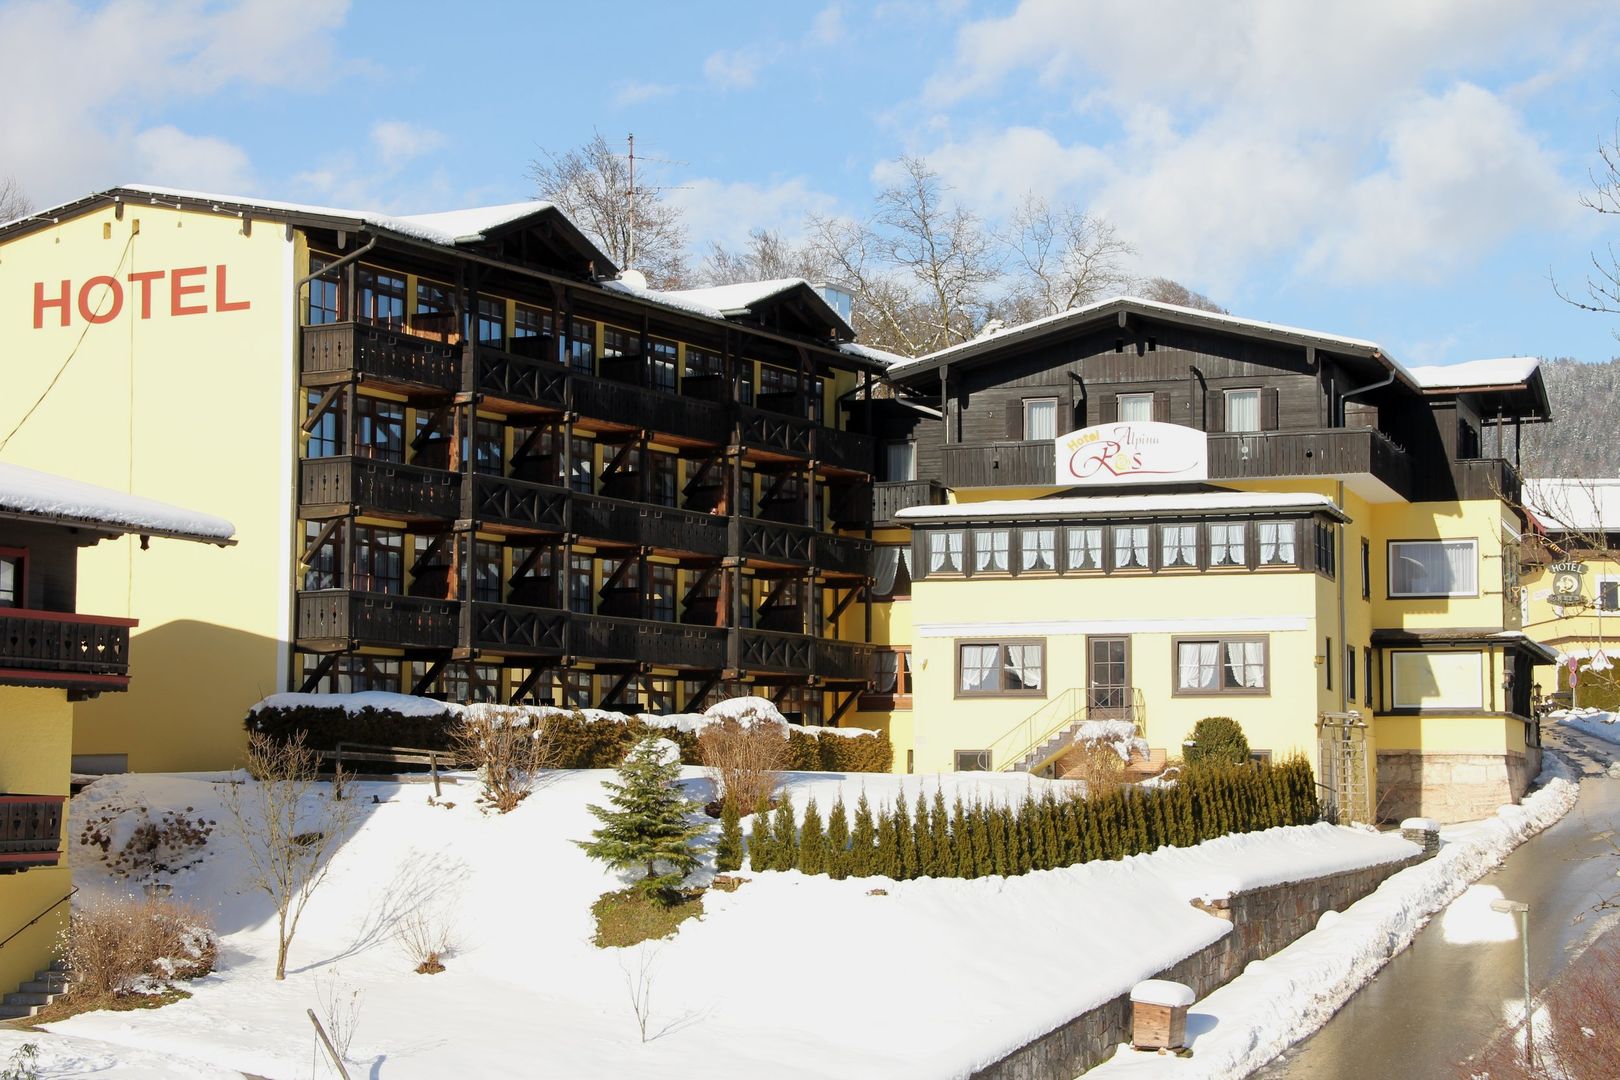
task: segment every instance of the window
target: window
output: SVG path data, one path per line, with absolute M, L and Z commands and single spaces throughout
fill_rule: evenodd
M 1257 389 L 1227 390 L 1224 395 L 1225 421 L 1224 430 L 1228 432 L 1255 432 L 1261 430 L 1261 391 Z
M 403 327 L 405 319 L 406 285 L 404 278 L 363 266 L 356 269 L 359 312 L 359 318 L 374 324 L 397 328 Z
M 1595 598 L 1597 610 L 1602 614 L 1609 615 L 1620 613 L 1620 579 L 1612 578 L 1600 578 L 1596 581 Z
M 451 307 L 449 290 L 446 286 L 424 280 L 419 280 L 416 293 L 416 313 L 420 315 L 431 315 L 449 312 Z
M 515 341 L 535 339 L 550 334 L 552 329 L 552 320 L 550 312 L 520 304 L 516 304 L 514 310 L 512 337 Z M 555 359 L 554 353 L 550 358 Z
M 1370 708 L 1373 704 L 1374 692 L 1373 686 L 1374 678 L 1374 655 L 1371 647 L 1363 647 L 1363 670 L 1364 674 L 1363 697 L 1364 704 Z
M 678 500 L 678 457 L 673 454 L 654 451 L 649 451 L 648 456 L 650 471 L 651 502 L 667 507 L 676 507 Z
M 745 466 L 740 471 L 737 496 L 738 512 L 741 516 L 750 517 L 754 514 L 756 479 L 755 470 Z
M 820 377 L 815 377 L 810 380 L 810 389 L 808 397 L 809 411 L 808 418 L 818 424 L 825 424 L 825 416 L 826 385 L 824 379 Z
M 1313 529 L 1315 569 L 1329 578 L 1334 578 L 1336 574 L 1336 540 L 1333 526 L 1320 522 L 1314 522 Z
M 1265 693 L 1267 688 L 1267 641 L 1263 638 L 1220 638 L 1200 640 L 1177 640 L 1175 644 L 1177 672 L 1176 694 Z
M 311 280 L 308 285 L 308 302 L 306 321 L 308 325 L 321 325 L 338 322 L 340 317 L 340 282 L 336 273 L 329 276 L 322 276 Z M 310 260 L 310 273 L 316 273 L 335 260 L 312 254 Z
M 1477 543 L 1474 539 L 1449 541 L 1418 541 L 1390 542 L 1389 547 L 1389 593 L 1390 597 L 1472 596 L 1477 594 Z
M 1392 702 L 1396 709 L 1440 708 L 1477 709 L 1482 707 L 1484 658 L 1479 651 L 1398 651 L 1391 653 Z
M 595 340 L 596 324 L 589 321 L 576 319 L 571 322 L 568 346 L 569 362 L 570 368 L 575 372 L 587 375 L 593 374 L 595 369 Z
M 1344 674 L 1346 698 L 1347 702 L 1354 702 L 1356 698 L 1356 649 L 1352 646 L 1346 646 L 1346 650 Z
M 685 376 L 689 378 L 697 376 L 718 376 L 722 374 L 722 359 L 719 354 L 688 346 L 685 355 Z
M 1117 419 L 1122 422 L 1145 422 L 1153 420 L 1153 393 L 1129 393 L 1117 395 Z
M 657 714 L 669 714 L 677 711 L 676 696 L 676 684 L 673 678 L 665 676 L 649 676 L 643 678 L 646 707 L 648 711 Z
M 572 491 L 584 494 L 594 494 L 594 463 L 595 445 L 594 441 L 577 436 L 570 436 L 570 471 L 569 484 Z
M 342 410 L 341 396 L 319 416 L 310 430 L 305 452 L 305 457 L 314 458 L 335 456 L 343 452 L 340 438 Z M 307 392 L 306 398 L 308 414 L 312 414 L 324 395 L 322 391 L 312 390 Z
M 564 706 L 568 708 L 583 709 L 592 707 L 593 702 L 592 685 L 592 676 L 589 672 L 569 670 L 562 675 Z
M 910 598 L 912 590 L 911 559 L 911 550 L 908 544 L 879 544 L 874 549 L 874 583 L 872 587 L 872 599 L 878 602 L 888 602 Z
M 963 572 L 963 559 L 964 533 L 959 530 L 941 530 L 928 533 L 928 574 L 959 574 Z
M 651 617 L 655 620 L 665 622 L 676 622 L 677 588 L 677 570 L 676 566 L 660 563 L 651 563 L 648 568 L 649 574 L 649 583 L 648 587 Z
M 673 393 L 677 390 L 677 347 L 675 342 L 649 338 L 648 347 L 649 377 L 652 388 Z
M 974 574 L 991 573 L 1004 574 L 1009 571 L 1009 559 L 1010 529 L 976 529 L 974 533 Z
M 0 608 L 18 608 L 26 606 L 25 579 L 25 553 L 18 549 L 0 549 Z
M 1361 588 L 1361 595 L 1364 600 L 1369 599 L 1371 594 L 1370 573 L 1370 543 L 1368 539 L 1363 537 L 1360 542 Z
M 1297 561 L 1295 545 L 1296 522 L 1265 522 L 1258 525 L 1259 538 L 1258 551 L 1260 565 L 1294 565 Z
M 1239 567 L 1246 566 L 1245 536 L 1246 526 L 1242 523 L 1215 523 L 1208 526 L 1210 541 L 1209 565 L 1213 567 Z
M 911 703 L 910 649 L 897 649 L 879 648 L 875 654 L 875 671 L 872 691 L 862 695 L 860 705 L 862 709 L 884 709 L 909 707 Z
M 480 297 L 477 303 L 477 314 L 475 330 L 477 343 L 498 348 L 505 348 L 506 303 L 503 299 L 491 297 Z
M 400 688 L 400 661 L 362 654 L 345 654 L 338 657 L 327 680 L 331 693 L 355 693 L 373 691 L 398 692 Z M 306 666 L 312 661 L 318 662 L 318 658 L 306 656 Z
M 499 476 L 504 474 L 505 440 L 504 426 L 499 421 L 477 420 L 474 426 L 473 453 L 475 470 L 479 472 Z
M 916 479 L 915 444 L 909 441 L 891 441 L 883 443 L 883 479 L 890 482 L 911 481 Z
M 1048 573 L 1056 571 L 1056 528 L 1025 528 L 1020 531 L 1020 564 L 1019 568 L 1021 573 Z
M 342 529 L 335 530 L 330 538 L 311 554 L 305 571 L 303 588 L 310 591 L 343 588 Z M 324 530 L 326 522 L 307 521 L 305 525 L 305 547 L 314 542 Z
M 400 403 L 361 396 L 354 399 L 357 425 L 355 451 L 357 455 L 378 460 L 399 463 L 404 462 L 404 408 Z
M 637 335 L 630 331 L 612 326 L 605 326 L 603 330 L 603 341 L 602 356 L 604 360 L 638 357 L 641 353 L 637 339 Z
M 1103 569 L 1102 557 L 1103 551 L 1103 528 L 1099 526 L 1085 526 L 1066 528 L 1066 568 L 1070 571 L 1099 571 Z
M 439 691 L 447 701 L 462 703 L 491 702 L 499 700 L 500 682 L 500 667 L 491 665 L 455 663 L 445 666 L 439 680 Z
M 591 614 L 594 609 L 594 559 L 590 554 L 575 554 L 569 556 L 568 595 L 569 610 L 574 613 Z
M 1150 564 L 1149 557 L 1149 528 L 1145 526 L 1114 526 L 1113 531 L 1114 544 L 1113 565 L 1114 570 L 1148 569 Z
M 354 542 L 354 579 L 353 588 L 357 591 L 398 595 L 403 593 L 403 533 L 398 530 L 367 526 L 355 526 L 353 530 Z
M 991 766 L 991 752 L 987 749 L 982 750 L 957 750 L 954 754 L 954 768 L 958 772 L 989 771 Z
M 1161 543 L 1161 567 L 1166 569 L 1175 568 L 1198 568 L 1197 543 L 1197 525 L 1164 525 L 1160 527 Z
M 500 544 L 478 540 L 475 544 L 473 564 L 473 600 L 481 602 L 500 603 L 502 598 L 503 566 L 503 551 Z
M 966 643 L 958 645 L 958 695 L 1037 696 L 1044 692 L 1044 641 L 1020 641 L 1003 643 Z
M 1323 658 L 1325 688 L 1331 690 L 1333 686 L 1333 641 L 1331 637 L 1325 639 Z
M 1026 440 L 1033 441 L 1051 440 L 1056 438 L 1057 402 L 1055 398 L 1024 399 L 1024 436 Z

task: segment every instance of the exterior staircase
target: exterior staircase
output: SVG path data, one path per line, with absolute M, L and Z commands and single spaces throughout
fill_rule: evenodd
M 1094 706 L 1085 687 L 1073 687 L 1048 701 L 991 745 L 992 767 L 998 771 L 1038 773 L 1052 765 L 1071 747 L 1081 724 L 1090 720 L 1123 719 L 1134 722 L 1139 736 L 1145 729 L 1145 707 L 1141 691 L 1132 689 L 1127 692 L 1129 705 Z M 1152 751 L 1133 780 L 1146 778 L 1162 771 L 1166 753 L 1163 749 Z M 1139 765 L 1134 760 L 1128 769 Z
M 34 979 L 23 983 L 16 992 L 6 994 L 0 1001 L 0 1020 L 23 1019 L 33 1017 L 44 1007 L 52 1003 L 65 994 L 70 986 L 64 964 L 57 960 L 50 968 L 36 973 Z

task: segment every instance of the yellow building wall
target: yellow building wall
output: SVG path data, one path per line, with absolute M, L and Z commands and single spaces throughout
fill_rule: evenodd
M 0 793 L 39 795 L 68 795 L 73 711 L 61 689 L 0 686 Z M 63 865 L 0 875 L 0 941 L 68 894 L 72 880 L 64 858 Z M 59 938 L 68 923 L 69 907 L 63 903 L 0 950 L 0 996 L 13 990 L 50 964 Z
M 1580 667 L 1585 669 L 1590 658 L 1601 651 L 1617 668 L 1600 674 L 1581 669 L 1577 689 L 1584 683 L 1590 688 L 1604 687 L 1603 699 L 1612 700 L 1615 695 L 1613 689 L 1620 671 L 1620 612 L 1600 611 L 1596 604 L 1599 582 L 1605 579 L 1620 579 L 1620 559 L 1589 556 L 1572 560 L 1584 564 L 1583 596 L 1588 603 L 1580 607 L 1554 607 L 1550 601 L 1553 576 L 1547 566 L 1538 566 L 1524 576 L 1526 618 L 1524 629 L 1528 635 L 1555 651 L 1576 656 Z M 1537 665 L 1536 679 L 1545 694 L 1567 686 L 1567 675 L 1562 683 L 1552 665 Z
M 1517 604 L 1509 612 L 1504 605 L 1502 564 L 1504 528 L 1518 531 L 1518 525 L 1504 503 L 1498 500 L 1478 500 L 1463 502 L 1383 503 L 1374 508 L 1373 581 L 1373 618 L 1379 627 L 1414 629 L 1489 628 L 1518 629 Z M 1479 560 L 1477 596 L 1404 599 L 1388 597 L 1388 542 L 1403 540 L 1468 539 L 1478 539 Z M 1510 557 L 1517 559 L 1517 551 L 1510 551 Z
M 224 549 L 156 538 L 144 552 L 135 536 L 102 543 L 81 553 L 78 611 L 140 619 L 131 641 L 131 689 L 76 705 L 73 750 L 80 754 L 127 754 L 131 770 L 199 770 L 233 766 L 240 753 L 245 708 L 282 685 L 291 593 L 294 399 L 292 295 L 294 247 L 281 226 L 260 221 L 249 230 L 235 217 L 129 203 L 120 217 L 109 207 L 0 244 L 0 356 L 8 391 L 0 400 L 0 430 L 10 430 L 60 372 L 60 379 L 3 453 L 5 460 L 226 517 L 235 523 L 239 545 Z M 35 329 L 35 283 L 53 300 L 63 280 L 71 282 L 68 326 L 54 307 L 42 308 L 42 327 Z M 101 274 L 120 282 L 123 304 L 114 315 L 112 290 L 104 283 L 82 287 Z M 143 312 L 143 286 L 128 275 L 159 272 Z M 78 309 L 82 291 L 87 310 L 107 321 L 91 324 Z M 203 267 L 177 280 L 169 270 Z

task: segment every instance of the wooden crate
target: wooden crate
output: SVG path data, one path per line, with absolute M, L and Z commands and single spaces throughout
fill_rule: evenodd
M 1133 1021 L 1132 1044 L 1136 1049 L 1182 1049 L 1186 1042 L 1186 1030 L 1187 1006 L 1170 1006 L 1138 1001 L 1133 1003 Z

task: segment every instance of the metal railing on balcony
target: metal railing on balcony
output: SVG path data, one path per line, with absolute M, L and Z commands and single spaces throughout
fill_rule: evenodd
M 451 519 L 460 511 L 458 475 L 446 471 L 347 455 L 334 457 L 305 459 L 300 462 L 300 515 L 309 519 L 340 516 L 354 510 L 410 520 Z
M 59 865 L 66 795 L 0 794 L 0 872 Z
M 0 609 L 0 672 L 11 671 L 64 677 L 70 681 L 73 676 L 128 677 L 129 629 L 137 624 L 134 620 L 12 608 Z
M 305 384 L 342 381 L 352 377 L 401 388 L 452 391 L 458 387 L 459 348 L 434 339 L 398 330 L 356 322 L 341 322 L 301 328 L 301 370 Z

